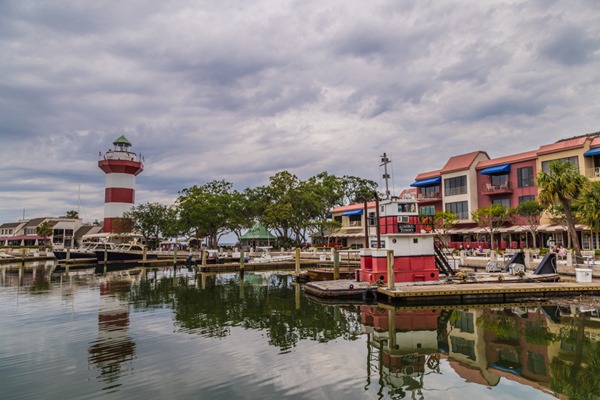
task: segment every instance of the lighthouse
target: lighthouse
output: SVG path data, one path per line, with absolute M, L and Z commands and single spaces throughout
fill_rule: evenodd
M 143 164 L 136 154 L 130 151 L 131 144 L 123 135 L 113 142 L 113 149 L 107 151 L 98 163 L 99 168 L 106 174 L 104 222 L 103 232 L 114 232 L 116 227 L 113 226 L 113 219 L 122 217 L 126 211 L 130 211 L 134 204 L 135 200 L 135 177 L 143 171 Z

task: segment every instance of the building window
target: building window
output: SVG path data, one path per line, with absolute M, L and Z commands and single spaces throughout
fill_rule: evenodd
M 470 340 L 460 337 L 451 336 L 450 339 L 452 350 L 457 353 L 464 355 L 469 359 L 476 361 L 475 344 L 474 340 Z
M 421 198 L 439 198 L 440 196 L 440 186 L 431 186 L 427 187 L 422 187 L 420 188 L 420 192 Z
M 368 226 L 376 226 L 376 213 L 374 212 L 369 212 L 368 215 Z
M 518 204 L 520 204 L 527 201 L 531 201 L 535 200 L 535 196 L 531 195 L 527 195 L 529 196 L 519 196 L 518 199 Z
M 468 201 L 463 201 L 461 202 L 446 203 L 445 206 L 446 211 L 448 211 L 456 214 L 457 215 L 457 219 L 461 220 L 465 220 L 469 219 Z
M 444 192 L 445 196 L 450 196 L 463 194 L 467 194 L 467 179 L 466 175 L 456 177 L 444 179 Z
M 501 205 L 507 208 L 510 208 L 510 199 L 508 198 L 504 198 L 500 199 L 494 199 L 492 202 L 492 204 L 497 205 Z
M 508 187 L 508 174 L 504 174 L 500 175 L 492 175 L 491 178 L 491 184 L 496 187 L 504 188 Z
M 353 227 L 360 226 L 361 226 L 361 222 L 362 216 L 360 215 L 350 215 L 349 218 L 349 225 Z
M 420 208 L 420 214 L 429 216 L 433 216 L 435 213 L 435 206 L 423 206 L 421 207 Z
M 334 216 L 334 218 L 333 218 L 335 222 L 337 222 L 341 224 L 342 222 L 342 216 Z
M 470 312 L 456 311 L 457 317 L 452 324 L 456 328 L 458 328 L 461 332 L 470 333 L 474 333 L 474 325 L 473 314 Z
M 535 186 L 534 185 L 533 167 L 524 167 L 522 168 L 518 168 L 517 170 L 518 186 L 519 188 Z
M 544 172 L 548 172 L 550 164 L 555 161 L 562 161 L 569 162 L 573 164 L 577 171 L 579 171 L 578 159 L 577 155 L 572 157 L 561 158 L 559 159 L 546 161 L 542 162 L 542 171 Z

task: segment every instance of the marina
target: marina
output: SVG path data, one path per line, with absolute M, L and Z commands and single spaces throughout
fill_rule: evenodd
M 50 273 L 52 264 L 0 266 L 0 318 L 2 322 L 0 364 L 3 399 L 43 398 L 47 399 L 112 397 L 117 398 L 157 397 L 215 399 L 241 398 L 396 399 L 401 394 L 406 398 L 441 399 L 470 393 L 480 397 L 550 399 L 580 390 L 594 391 L 600 381 L 594 362 L 599 343 L 600 314 L 596 308 L 558 305 L 552 299 L 469 305 L 395 305 L 380 301 L 313 298 L 286 272 L 205 273 L 185 268 L 141 268 L 97 274 L 93 272 Z M 562 371 L 581 370 L 581 377 L 569 378 Z M 39 372 L 34 386 L 29 379 L 31 370 Z M 577 337 L 587 338 L 579 344 Z

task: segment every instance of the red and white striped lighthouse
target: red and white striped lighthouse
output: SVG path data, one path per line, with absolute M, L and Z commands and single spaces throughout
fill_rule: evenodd
M 116 227 L 113 226 L 113 219 L 122 217 L 125 212 L 130 211 L 134 204 L 135 200 L 135 177 L 143 171 L 143 164 L 136 154 L 129 151 L 131 144 L 123 135 L 113 142 L 114 148 L 106 152 L 103 158 L 98 162 L 98 166 L 103 170 L 106 175 L 104 223 L 103 232 L 114 232 Z

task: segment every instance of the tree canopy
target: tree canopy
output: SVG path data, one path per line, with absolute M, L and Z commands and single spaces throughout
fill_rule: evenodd
M 542 205 L 548 207 L 558 203 L 562 205 L 566 220 L 568 232 L 573 241 L 573 246 L 577 256 L 581 257 L 581 247 L 577 238 L 575 227 L 575 217 L 572 210 L 572 204 L 587 187 L 590 184 L 588 178 L 580 174 L 576 167 L 572 163 L 565 161 L 558 160 L 550 163 L 547 171 L 541 171 L 537 176 L 537 181 L 539 189 L 539 200 Z

